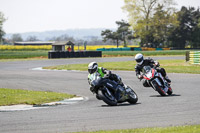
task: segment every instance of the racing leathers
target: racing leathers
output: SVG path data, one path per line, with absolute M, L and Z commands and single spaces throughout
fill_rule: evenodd
M 116 83 L 113 83 L 117 85 L 117 88 L 113 91 L 115 91 L 115 94 L 117 98 L 118 100 L 120 96 L 118 95 L 121 94 L 117 92 L 122 91 L 118 88 L 120 88 L 120 86 L 124 87 L 124 83 L 123 85 L 121 78 L 115 74 L 111 73 L 112 72 L 102 67 L 98 67 L 97 71 L 96 72 L 101 76 L 99 77 L 105 78 L 106 77 L 110 79 L 111 80 L 113 80 L 111 81 Z M 90 87 L 90 91 L 93 92 L 94 92 L 93 87 Z M 90 76 L 93 74 L 89 74 L 88 77 L 88 82 L 90 80 Z M 97 94 L 96 97 L 97 99 L 101 99 L 100 98 Z
M 141 64 L 137 64 L 135 67 L 136 76 L 140 79 L 142 78 L 141 72 L 142 72 L 144 66 L 150 66 L 151 68 L 155 67 L 156 70 L 161 73 L 164 78 L 165 78 L 168 83 L 171 83 L 171 81 L 166 74 L 166 72 L 164 68 L 160 68 L 159 65 L 159 63 L 158 62 L 153 60 L 154 59 L 149 58 L 148 59 L 144 59 L 143 63 L 140 65 Z M 150 87 L 146 79 L 142 79 L 143 86 L 146 87 Z
M 106 76 L 107 77 L 111 80 L 113 80 L 119 84 L 123 86 L 124 84 L 120 81 L 122 80 L 117 78 L 119 77 L 115 74 L 111 73 L 111 71 L 107 70 L 107 69 L 102 67 L 98 67 L 97 72 L 99 73 L 102 78 Z M 88 76 L 88 80 L 89 78 L 91 74 L 89 74 Z

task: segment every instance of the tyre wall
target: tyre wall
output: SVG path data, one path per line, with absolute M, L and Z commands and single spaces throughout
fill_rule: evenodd
M 76 58 L 91 57 L 102 57 L 102 51 L 79 51 L 75 52 L 61 51 L 49 51 L 48 53 L 48 57 L 49 59 L 60 58 Z

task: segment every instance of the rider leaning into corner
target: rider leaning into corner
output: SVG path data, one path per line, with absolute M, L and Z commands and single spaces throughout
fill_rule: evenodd
M 146 59 L 144 59 L 143 55 L 141 53 L 137 53 L 139 54 L 136 54 L 135 59 L 137 63 L 135 67 L 135 70 L 137 78 L 142 80 L 143 86 L 146 87 L 150 87 L 149 84 L 148 84 L 146 79 L 142 79 L 143 78 L 142 77 L 141 73 L 144 66 L 150 66 L 151 68 L 155 67 L 158 72 L 160 72 L 165 79 L 170 85 L 171 81 L 168 77 L 164 68 L 160 68 L 159 62 L 155 61 L 154 60 L 150 58 Z
M 124 87 L 124 83 L 123 85 L 121 78 L 115 74 L 111 73 L 112 72 L 102 67 L 98 67 L 98 64 L 95 62 L 91 62 L 88 66 L 88 71 L 89 73 L 88 78 L 88 82 L 90 85 L 89 79 L 90 81 L 90 76 L 93 76 L 91 75 L 97 72 L 100 76 L 100 77 L 104 78 L 108 78 L 113 81 L 114 81 L 119 85 L 116 89 L 117 90 L 113 90 L 117 93 L 115 94 L 119 94 L 116 92 L 122 91 L 118 88 L 120 88 L 119 86 L 120 86 Z M 91 88 L 90 86 L 90 91 L 92 92 L 94 91 L 92 86 Z M 98 95 L 96 95 L 96 98 L 99 99 Z M 116 96 L 119 98 L 119 95 Z
M 89 78 L 91 75 L 92 74 L 96 72 L 99 73 L 102 78 L 106 76 L 107 77 L 112 80 L 113 80 L 119 84 L 123 86 L 124 85 L 121 80 L 122 79 L 118 79 L 118 76 L 115 74 L 111 73 L 111 71 L 107 70 L 107 69 L 102 67 L 98 67 L 98 64 L 95 62 L 91 62 L 88 66 L 88 73 L 89 71 L 88 79 L 88 80 L 91 78 Z

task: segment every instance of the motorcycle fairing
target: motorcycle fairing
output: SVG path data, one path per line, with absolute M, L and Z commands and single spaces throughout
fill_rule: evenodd
M 161 86 L 162 90 L 166 93 L 168 90 L 168 85 L 165 84 L 165 80 L 162 75 L 162 74 L 156 71 L 155 69 L 151 68 L 149 67 L 151 66 L 146 66 L 145 65 L 143 73 L 144 71 L 145 75 L 143 75 L 144 79 L 148 80 L 149 85 L 152 86 L 155 91 L 156 91 L 156 89 L 152 83 L 153 81 L 157 82 L 158 85 Z

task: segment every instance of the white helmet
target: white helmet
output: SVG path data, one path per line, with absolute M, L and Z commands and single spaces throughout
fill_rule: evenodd
M 144 59 L 142 54 L 141 53 L 137 53 L 139 54 L 136 54 L 135 59 L 137 63 L 137 64 L 141 65 L 143 63 Z
M 98 69 L 98 64 L 95 62 L 91 62 L 88 66 L 88 72 L 91 74 L 97 71 Z

